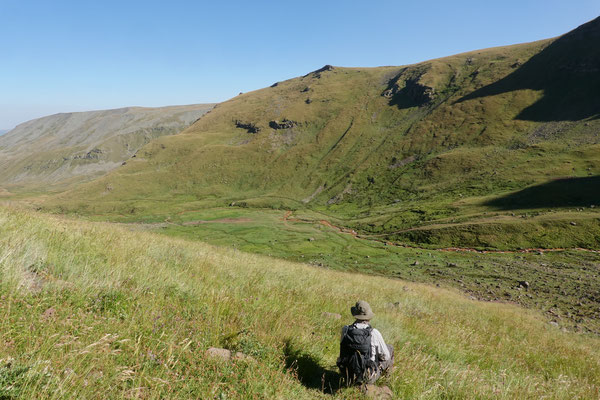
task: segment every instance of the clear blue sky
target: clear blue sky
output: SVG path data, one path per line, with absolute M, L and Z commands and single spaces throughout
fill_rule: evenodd
M 226 1 L 48 0 L 0 0 L 0 128 L 10 128 L 29 119 L 58 112 L 113 108 L 133 105 L 152 106 L 223 101 L 238 94 L 267 86 L 275 82 L 303 74 L 327 64 L 342 66 L 402 65 L 476 49 L 536 40 L 560 35 L 600 15 L 600 2 L 596 0 L 518 0 L 490 1 L 480 0 L 400 1 L 382 0 Z

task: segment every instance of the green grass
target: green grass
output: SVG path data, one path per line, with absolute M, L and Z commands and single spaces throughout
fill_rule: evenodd
M 414 245 L 398 246 L 387 243 L 387 235 L 356 237 L 320 222 L 329 220 L 325 215 L 313 212 L 298 211 L 291 214 L 285 211 L 232 207 L 224 207 L 145 217 L 141 222 L 131 215 L 112 219 L 135 231 L 153 231 L 169 236 L 205 242 L 223 247 L 285 259 L 338 270 L 365 273 L 456 288 L 481 300 L 511 302 L 542 311 L 548 319 L 569 330 L 600 333 L 598 300 L 600 296 L 600 253 L 576 251 L 513 253 L 480 253 L 464 251 L 457 252 L 423 248 Z M 519 286 L 519 281 L 527 281 L 532 285 L 526 290 Z M 104 220 L 108 216 L 95 216 L 95 220 Z
M 600 388 L 600 349 L 597 337 L 563 332 L 547 323 L 540 314 L 508 304 L 473 301 L 453 290 L 410 283 L 399 280 L 328 270 L 145 232 L 133 231 L 108 224 L 79 221 L 2 207 L 0 211 L 0 361 L 0 389 L 5 398 L 360 398 L 360 392 L 349 387 L 324 396 L 318 383 L 323 373 L 333 386 L 340 325 L 349 320 L 348 309 L 359 297 L 369 301 L 377 314 L 373 323 L 396 348 L 396 371 L 384 381 L 399 398 L 439 399 L 446 398 L 597 399 Z M 212 359 L 203 353 L 210 346 L 225 347 L 251 355 L 253 359 L 227 362 Z M 325 318 L 323 311 L 342 313 L 342 321 Z
M 577 67 L 580 60 L 596 60 L 598 38 L 570 42 L 588 31 L 585 27 L 564 38 L 472 52 L 405 67 L 341 68 L 313 73 L 225 101 L 183 133 L 152 141 L 124 166 L 99 179 L 58 195 L 17 193 L 10 198 L 50 211 L 82 216 L 79 222 L 6 210 L 3 240 L 7 281 L 3 289 L 11 295 L 9 315 L 24 341 L 5 355 L 19 359 L 1 374 L 26 396 L 35 393 L 96 397 L 105 391 L 112 397 L 201 397 L 270 397 L 295 398 L 319 396 L 321 376 L 331 376 L 339 323 L 321 319 L 321 310 L 343 313 L 357 297 L 367 297 L 379 310 L 381 329 L 400 348 L 403 368 L 387 381 L 399 398 L 598 398 L 596 338 L 586 334 L 600 332 L 600 255 L 574 248 L 600 249 L 600 212 L 597 187 L 600 168 L 597 109 L 596 76 Z M 60 325 L 76 320 L 77 347 L 51 357 L 53 338 L 42 332 L 39 315 L 55 303 L 62 306 Z M 252 353 L 259 363 L 220 364 L 207 359 L 201 351 L 212 344 Z M 567 248 L 561 252 L 500 253 L 448 252 L 445 247 L 516 251 L 531 248 Z M 84 356 L 79 368 L 77 352 L 92 344 L 105 352 L 98 372 Z M 105 325 L 128 340 L 112 355 L 115 338 L 101 339 Z M 158 316 L 163 326 L 185 326 L 171 338 L 150 319 Z M 273 129 L 270 121 L 295 120 L 292 129 Z M 175 357 L 176 363 L 156 365 L 157 354 Z M 563 101 L 557 94 L 566 89 L 581 96 Z M 256 134 L 236 126 L 236 121 L 261 128 Z M 432 102 L 423 101 L 427 87 L 436 89 Z M 41 365 L 48 360 L 57 368 L 47 375 Z M 302 337 L 292 341 L 289 331 L 302 327 Z M 122 228 L 89 221 L 110 221 L 125 224 Z M 359 396 L 356 391 L 342 390 L 337 397 Z M 71 379 L 62 375 L 68 367 L 78 372 Z M 358 239 L 330 225 L 358 232 Z M 44 262 L 21 262 L 24 254 Z M 61 234 L 56 226 L 81 234 Z M 27 327 L 38 333 L 39 340 L 26 332 Z M 530 282 L 529 290 L 519 286 L 518 281 Z M 81 326 L 96 326 L 85 334 Z M 273 257 L 249 256 L 247 251 Z

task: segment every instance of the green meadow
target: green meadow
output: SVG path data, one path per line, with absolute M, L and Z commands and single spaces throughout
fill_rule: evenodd
M 402 280 L 333 270 L 248 253 L 238 250 L 145 232 L 113 224 L 76 220 L 4 207 L 0 209 L 0 314 L 0 396 L 5 399 L 198 398 L 363 398 L 358 388 L 340 388 L 335 371 L 340 326 L 350 321 L 349 308 L 359 297 L 369 301 L 377 314 L 373 323 L 396 348 L 396 370 L 384 380 L 398 398 L 438 399 L 447 398 L 591 399 L 600 396 L 600 346 L 598 336 L 562 331 L 540 314 L 508 303 L 476 301 L 454 289 L 411 283 Z M 213 359 L 205 352 L 211 346 L 242 352 L 250 357 L 232 360 Z M 332 318 L 324 312 L 342 314 L 342 319 Z

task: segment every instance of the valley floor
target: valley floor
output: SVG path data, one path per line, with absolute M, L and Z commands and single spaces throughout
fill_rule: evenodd
M 127 223 L 127 227 L 134 230 L 152 230 L 166 235 L 201 241 L 254 253 L 340 270 L 373 274 L 456 288 L 477 299 L 498 302 L 508 302 L 543 311 L 549 322 L 568 330 L 600 334 L 600 255 L 597 250 L 577 249 L 477 250 L 464 248 L 428 249 L 358 233 L 351 229 L 333 224 L 329 216 L 309 211 L 289 211 L 227 207 L 181 212 L 174 214 L 145 217 L 123 217 L 116 219 Z

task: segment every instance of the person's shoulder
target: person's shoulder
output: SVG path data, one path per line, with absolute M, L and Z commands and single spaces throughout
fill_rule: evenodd
M 371 334 L 373 335 L 377 335 L 382 336 L 382 335 L 379 330 L 375 329 L 377 328 L 372 328 L 372 330 Z

